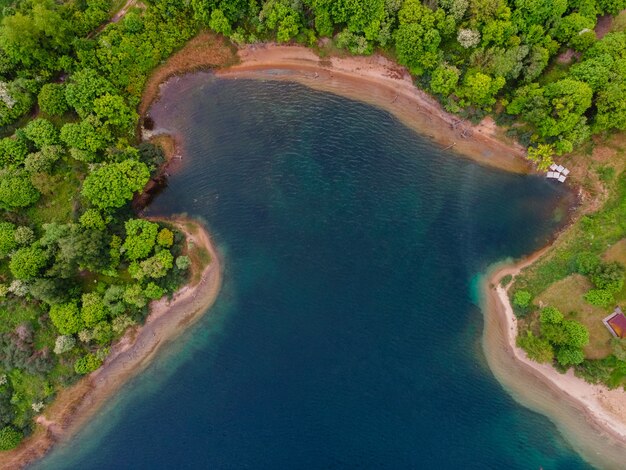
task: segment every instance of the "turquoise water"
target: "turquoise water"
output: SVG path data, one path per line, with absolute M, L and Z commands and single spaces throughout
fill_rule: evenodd
M 486 365 L 480 344 L 483 318 L 472 293 L 472 281 L 493 262 L 507 256 L 520 256 L 542 246 L 563 221 L 571 196 L 564 188 L 539 177 L 512 175 L 479 166 L 439 150 L 386 113 L 366 105 L 285 82 L 228 81 L 197 73 L 171 83 L 152 112 L 157 124 L 184 137 L 186 154 L 181 168 L 149 210 L 151 214 L 187 213 L 205 219 L 225 261 L 225 285 L 215 306 L 192 331 L 186 332 L 70 443 L 55 450 L 38 468 L 120 469 L 191 468 L 231 469 L 416 468 L 578 469 L 586 467 L 547 419 L 516 404 L 494 379 Z

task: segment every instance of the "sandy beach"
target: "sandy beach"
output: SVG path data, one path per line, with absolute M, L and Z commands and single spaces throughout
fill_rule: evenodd
M 177 337 L 190 325 L 197 321 L 215 301 L 221 286 L 222 270 L 218 254 L 206 230 L 197 222 L 181 219 L 167 219 L 187 235 L 187 243 L 192 242 L 195 246 L 207 249 L 212 261 L 203 269 L 194 264 L 190 283 L 177 291 L 171 300 L 164 298 L 150 304 L 150 314 L 143 325 L 129 330 L 113 347 L 103 366 L 74 385 L 60 392 L 53 403 L 36 420 L 38 424 L 36 431 L 17 448 L 0 454 L 0 468 L 19 469 L 42 457 L 56 444 L 69 438 L 99 410 L 101 406 L 131 378 L 141 372 L 163 346 Z
M 409 73 L 406 69 L 380 55 L 361 57 L 354 56 L 321 58 L 310 49 L 300 46 L 286 46 L 270 44 L 244 46 L 237 51 L 239 63 L 216 71 L 217 76 L 234 79 L 245 78 L 295 81 L 317 90 L 329 92 L 370 104 L 388 111 L 407 126 L 436 142 L 442 148 L 483 164 L 516 173 L 527 173 L 532 168 L 524 158 L 525 149 L 514 141 L 506 137 L 501 129 L 497 127 L 491 118 L 484 119 L 478 126 L 446 112 L 436 100 L 415 86 Z
M 576 450 L 593 465 L 603 468 L 624 468 L 624 457 L 626 450 L 626 393 L 621 389 L 610 390 L 604 386 L 590 384 L 575 376 L 571 370 L 562 375 L 549 364 L 540 364 L 530 360 L 524 351 L 516 346 L 517 321 L 507 294 L 507 289 L 499 284 L 500 279 L 508 274 L 515 276 L 526 266 L 532 263 L 546 252 L 547 248 L 518 263 L 501 265 L 493 269 L 483 286 L 483 308 L 485 316 L 485 329 L 483 339 L 483 347 L 490 367 L 496 377 L 516 400 L 524 405 L 549 417 L 557 426 Z

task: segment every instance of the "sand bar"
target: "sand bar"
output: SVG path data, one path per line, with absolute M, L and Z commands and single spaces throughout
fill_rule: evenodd
M 162 347 L 180 335 L 184 330 L 197 321 L 216 300 L 222 281 L 222 269 L 220 259 L 207 231 L 197 222 L 181 218 L 162 219 L 173 224 L 186 235 L 187 241 L 207 250 L 212 260 L 201 272 L 195 265 L 191 277 L 192 281 L 176 292 L 172 300 L 165 298 L 150 304 L 150 314 L 143 325 L 131 329 L 111 348 L 111 352 L 102 367 L 80 380 L 77 384 L 61 391 L 53 403 L 36 420 L 38 424 L 36 431 L 14 450 L 0 453 L 0 468 L 19 469 L 44 456 L 55 444 L 69 439 L 99 410 L 101 406 L 129 380 L 143 370 Z
M 626 453 L 626 393 L 621 389 L 610 390 L 604 386 L 589 384 L 575 376 L 571 370 L 562 375 L 549 364 L 540 364 L 530 360 L 524 351 L 516 346 L 517 322 L 505 288 L 499 284 L 500 279 L 508 274 L 515 276 L 526 266 L 531 264 L 548 250 L 547 248 L 518 263 L 501 265 L 494 268 L 483 285 L 482 300 L 485 319 L 485 328 L 483 336 L 483 347 L 489 366 L 498 380 L 518 402 L 550 418 L 578 453 L 593 465 L 602 468 L 624 468 L 624 460 Z

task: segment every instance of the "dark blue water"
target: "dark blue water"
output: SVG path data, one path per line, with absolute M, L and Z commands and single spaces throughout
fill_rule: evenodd
M 91 426 L 40 464 L 40 468 L 121 469 L 202 468 L 221 469 L 420 468 L 574 469 L 586 467 L 547 419 L 517 405 L 490 375 L 480 345 L 483 317 L 472 299 L 472 279 L 496 259 L 528 253 L 546 242 L 559 225 L 570 197 L 563 188 L 537 177 L 512 175 L 488 169 L 441 151 L 379 109 L 284 82 L 220 81 L 201 73 L 172 83 L 153 112 L 157 124 L 180 133 L 187 143 L 184 165 L 149 211 L 154 214 L 186 213 L 203 218 L 216 239 L 225 263 L 225 285 L 216 305 L 194 330 L 186 333 L 142 375 L 133 381 Z

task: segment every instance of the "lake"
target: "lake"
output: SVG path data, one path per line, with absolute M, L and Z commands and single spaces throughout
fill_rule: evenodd
M 517 404 L 496 381 L 487 366 L 481 346 L 483 318 L 477 303 L 477 276 L 500 258 L 524 256 L 547 243 L 564 222 L 573 197 L 566 187 L 536 176 L 510 174 L 480 166 L 441 149 L 374 107 L 284 81 L 227 80 L 201 72 L 171 81 L 151 113 L 158 127 L 178 134 L 185 144 L 181 168 L 170 176 L 169 186 L 148 209 L 149 215 L 183 213 L 204 219 L 217 244 L 225 265 L 223 290 L 211 312 L 164 351 L 146 371 L 129 383 L 89 426 L 35 467 L 51 469 L 257 468 L 261 469 L 338 468 L 446 468 L 569 469 L 587 468 L 548 419 Z

